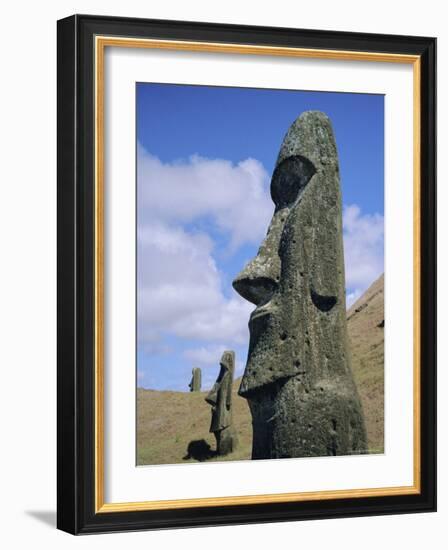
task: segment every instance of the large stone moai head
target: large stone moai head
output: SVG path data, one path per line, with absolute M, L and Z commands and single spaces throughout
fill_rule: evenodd
M 321 112 L 309 111 L 303 113 L 290 127 L 282 143 L 271 183 L 271 195 L 275 208 L 267 234 L 256 256 L 234 280 L 233 285 L 239 294 L 257 306 L 249 319 L 250 339 L 248 358 L 239 393 L 248 399 L 253 421 L 253 458 L 272 458 L 348 454 L 365 452 L 366 440 L 363 415 L 351 372 L 346 320 L 344 260 L 343 255 L 341 197 L 337 151 L 330 120 Z
M 199 368 L 193 368 L 192 371 L 192 378 L 189 384 L 190 392 L 200 392 L 201 390 L 201 369 Z
M 205 399 L 212 408 L 212 416 L 210 428 L 210 432 L 214 432 L 217 442 L 217 455 L 223 455 L 228 454 L 236 448 L 237 442 L 236 434 L 233 426 L 232 403 L 232 391 L 235 366 L 235 353 L 232 351 L 224 351 L 220 363 L 220 371 L 213 387 L 208 394 Z

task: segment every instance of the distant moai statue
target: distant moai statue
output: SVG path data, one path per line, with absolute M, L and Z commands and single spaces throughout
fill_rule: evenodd
M 232 351 L 224 351 L 220 363 L 220 371 L 217 379 L 213 387 L 206 397 L 206 402 L 212 406 L 212 416 L 210 428 L 210 432 L 214 433 L 217 443 L 217 455 L 225 455 L 235 450 L 237 443 L 237 436 L 233 425 L 232 402 L 232 391 L 235 366 L 235 353 Z
M 253 422 L 253 459 L 357 454 L 367 452 L 366 434 L 363 413 L 352 373 L 346 319 L 345 284 L 342 231 L 341 197 L 337 149 L 330 121 L 323 112 L 309 111 L 303 113 L 290 127 L 282 143 L 271 182 L 271 197 L 276 207 L 267 234 L 257 254 L 234 280 L 233 286 L 240 295 L 257 306 L 249 319 L 250 339 L 247 363 L 238 393 L 248 400 Z
M 200 392 L 201 390 L 201 380 L 202 378 L 201 373 L 201 369 L 199 368 L 193 368 L 192 371 L 192 378 L 189 384 L 190 392 Z

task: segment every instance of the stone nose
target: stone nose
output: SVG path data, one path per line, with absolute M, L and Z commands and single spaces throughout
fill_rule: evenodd
M 256 257 L 251 260 L 237 276 L 232 283 L 234 288 L 242 297 L 258 306 L 268 302 L 276 290 L 279 282 L 281 265 L 280 258 L 278 253 L 279 243 L 285 219 L 286 213 L 279 211 L 274 214 L 265 239 L 261 245 Z
M 277 288 L 277 282 L 268 277 L 264 277 L 248 275 L 246 277 L 244 269 L 235 279 L 232 284 L 234 288 L 242 297 L 258 306 L 268 302 Z

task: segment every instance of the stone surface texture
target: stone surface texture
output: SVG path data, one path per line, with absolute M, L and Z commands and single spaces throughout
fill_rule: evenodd
M 344 259 L 343 254 L 341 193 L 337 150 L 330 119 L 319 111 L 306 111 L 292 124 L 283 140 L 271 182 L 271 196 L 275 205 L 273 217 L 264 240 L 257 255 L 233 281 L 236 291 L 257 306 L 249 319 L 250 339 L 248 358 L 239 393 L 248 399 L 253 421 L 253 459 L 357 454 L 366 452 L 366 436 L 363 413 L 351 370 L 346 317 Z
M 193 368 L 192 371 L 192 378 L 189 384 L 190 392 L 200 392 L 201 390 L 201 384 L 202 378 L 201 369 L 199 368 Z
M 214 385 L 204 400 L 212 406 L 212 416 L 210 428 L 210 432 L 214 433 L 217 443 L 217 455 L 225 455 L 235 450 L 237 445 L 237 438 L 233 423 L 232 404 L 232 392 L 235 364 L 235 353 L 232 351 L 224 351 L 220 363 L 220 371 Z

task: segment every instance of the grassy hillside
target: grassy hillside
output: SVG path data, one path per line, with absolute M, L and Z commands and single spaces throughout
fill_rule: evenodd
M 137 392 L 137 461 L 138 465 L 178 463 L 193 461 L 214 460 L 215 438 L 209 431 L 211 415 L 209 406 L 204 399 L 207 392 L 188 393 L 184 392 L 146 390 L 139 388 Z M 348 327 L 352 348 L 352 361 L 353 371 L 363 406 L 367 426 L 369 449 L 373 452 L 383 452 L 384 386 L 383 372 L 384 352 L 384 328 L 380 326 L 384 319 L 384 280 L 382 275 L 348 311 Z M 239 446 L 235 452 L 218 460 L 235 460 L 250 459 L 252 434 L 250 414 L 246 400 L 236 395 L 240 380 L 234 382 L 234 418 L 239 440 Z
M 357 300 L 348 311 L 348 328 L 352 352 L 352 366 L 353 372 L 360 396 L 365 416 L 369 447 L 371 452 L 383 452 L 384 448 L 384 300 L 384 274 L 372 284 L 362 297 Z
M 161 464 L 208 460 L 217 460 L 213 455 L 213 451 L 216 447 L 216 441 L 214 435 L 209 432 L 211 417 L 211 408 L 204 399 L 208 392 L 197 392 L 189 393 L 183 392 L 147 390 L 138 388 L 137 393 L 137 461 L 138 465 L 147 464 Z M 249 459 L 251 455 L 252 430 L 250 414 L 246 400 L 237 395 L 239 380 L 234 383 L 233 409 L 235 425 L 238 433 L 239 445 L 235 452 L 225 457 L 220 457 L 220 460 L 236 460 Z

